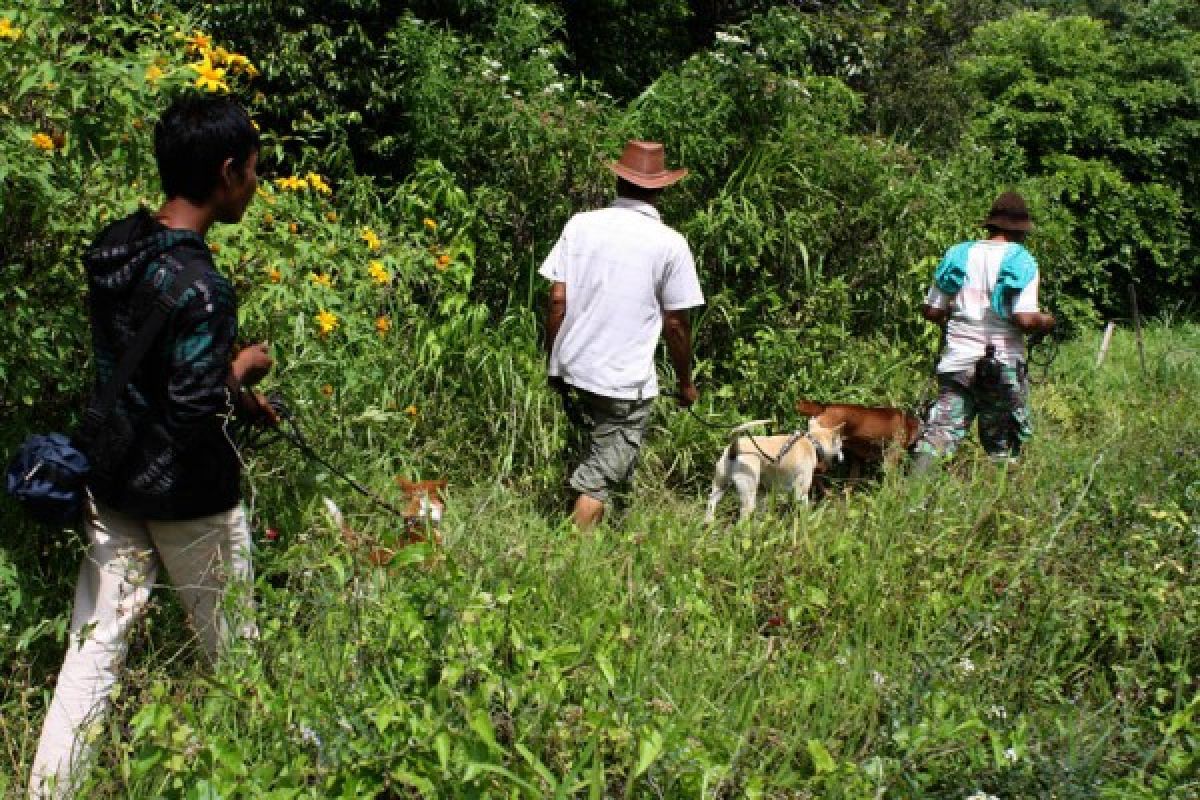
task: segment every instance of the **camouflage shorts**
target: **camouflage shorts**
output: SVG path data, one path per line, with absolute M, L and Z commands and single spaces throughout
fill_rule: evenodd
M 986 388 L 975 383 L 973 370 L 939 374 L 939 397 L 929 413 L 925 428 L 915 448 L 917 452 L 945 456 L 951 455 L 969 431 L 973 421 L 977 418 L 981 443 L 990 457 L 997 459 L 1011 459 L 1019 455 L 1022 445 L 1031 436 L 1032 428 L 1028 406 L 1028 382 L 1025 368 L 1023 364 L 1013 367 L 1005 366 L 1002 371 L 1002 378 L 996 386 Z
M 569 478 L 569 485 L 576 491 L 604 503 L 608 501 L 614 488 L 631 481 L 652 409 L 652 400 L 626 400 L 605 397 L 576 389 L 574 401 L 582 418 L 581 461 Z

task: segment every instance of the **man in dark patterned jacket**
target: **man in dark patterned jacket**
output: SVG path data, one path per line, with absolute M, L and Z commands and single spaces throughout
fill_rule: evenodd
M 249 346 L 234 356 L 238 306 L 231 283 L 216 270 L 204 237 L 214 223 L 238 223 L 255 192 L 259 136 L 247 113 L 230 98 L 191 95 L 174 102 L 155 127 L 155 151 L 166 200 L 156 212 L 141 210 L 104 228 L 85 255 L 96 371 L 94 393 L 105 384 L 161 294 L 187 268 L 194 278 L 121 396 L 107 424 L 85 446 L 93 466 L 84 522 L 88 545 L 76 588 L 67 652 L 42 730 L 29 784 L 30 797 L 71 797 L 86 772 L 93 726 L 101 721 L 123 662 L 130 629 L 145 607 L 161 566 L 166 569 L 206 655 L 213 660 L 234 633 L 253 633 L 249 526 L 240 499 L 240 461 L 224 427 L 233 413 L 271 424 L 275 418 L 260 394 L 249 390 L 273 365 L 264 345 Z M 235 587 L 234 603 L 224 601 Z

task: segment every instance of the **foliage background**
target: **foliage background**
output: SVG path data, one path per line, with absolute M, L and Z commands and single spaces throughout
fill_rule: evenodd
M 1081 385 L 1062 366 L 1038 403 L 1065 437 L 1062 480 L 1037 494 L 1054 469 L 1052 454 L 1004 497 L 975 471 L 924 501 L 895 486 L 873 499 L 692 551 L 695 510 L 669 499 L 699 492 L 720 436 L 687 417 L 660 413 L 634 498 L 667 509 L 659 515 L 631 511 L 611 552 L 596 542 L 566 553 L 557 520 L 566 433 L 541 373 L 539 263 L 570 213 L 607 202 L 612 178 L 602 165 L 628 137 L 658 138 L 693 175 L 665 197 L 664 216 L 690 239 L 709 301 L 695 322 L 702 414 L 792 419 L 795 396 L 913 406 L 925 395 L 937 338 L 916 313 L 933 265 L 945 246 L 972 235 L 996 192 L 1014 186 L 1029 197 L 1039 228 L 1029 243 L 1043 267 L 1043 297 L 1075 335 L 1090 336 L 1104 319 L 1130 317 L 1128 287 L 1135 286 L 1143 313 L 1174 319 L 1193 313 L 1198 286 L 1196 153 L 1200 144 L 1200 13 L 1186 1 L 899 2 L 520 2 L 508 0 L 174 2 L 19 0 L 0 8 L 0 443 L 6 451 L 31 430 L 69 425 L 90 376 L 78 253 L 103 222 L 159 200 L 150 144 L 151 123 L 173 93 L 194 88 L 202 52 L 245 53 L 257 75 L 225 65 L 227 88 L 245 101 L 264 132 L 264 188 L 242 225 L 213 232 L 218 263 L 237 283 L 248 339 L 270 338 L 280 364 L 270 386 L 285 392 L 314 439 L 380 492 L 395 474 L 449 476 L 471 513 L 509 520 L 481 532 L 464 516 L 447 533 L 463 550 L 440 571 L 413 572 L 404 586 L 376 585 L 329 541 L 317 498 L 341 491 L 330 476 L 286 452 L 256 457 L 249 471 L 260 529 L 284 530 L 285 553 L 263 553 L 268 633 L 261 650 L 220 677 L 234 698 L 166 670 L 184 638 L 177 612 L 143 633 L 98 781 L 111 794 L 127 782 L 144 793 L 236 794 L 236 785 L 356 796 L 403 784 L 437 792 L 543 791 L 709 795 L 791 790 L 857 797 L 885 785 L 914 795 L 959 796 L 984 785 L 1019 797 L 1099 781 L 1116 795 L 1194 789 L 1194 674 L 1195 584 L 1159 574 L 1191 563 L 1174 553 L 1195 529 L 1194 429 L 1120 457 L 1160 459 L 1157 478 L 1104 472 L 1094 493 L 1084 444 L 1099 431 L 1096 396 L 1134 390 L 1136 383 Z M 0 511 L 0 659 L 4 787 L 20 785 L 65 628 L 75 553 L 69 540 L 38 537 L 6 504 Z M 999 699 L 956 684 L 957 637 L 1065 593 L 1079 608 L 1040 616 L 989 655 L 998 688 L 1041 653 L 1036 679 Z M 925 573 L 889 559 L 872 578 L 848 566 L 917 547 L 927 521 L 879 532 L 915 503 L 952 526 Z M 983 595 L 996 561 L 1040 557 L 1042 547 L 1067 564 L 1097 560 L 1097 576 L 1000 577 L 1028 595 Z M 742 644 L 780 614 L 790 635 L 823 641 L 778 663 L 749 645 L 722 651 L 720 637 Z M 1160 422 L 1177 418 L 1190 371 L 1175 365 L 1156 375 Z M 303 729 L 328 742 L 345 682 L 361 693 L 338 750 L 314 750 Z M 334 666 L 297 639 L 296 617 L 309 616 L 318 652 L 349 625 L 363 625 Z M 657 622 L 615 599 L 632 581 L 671 598 Z M 664 667 L 699 658 L 686 702 L 663 696 Z M 355 505 L 355 524 L 386 539 L 391 523 Z M 880 601 L 872 580 L 895 592 L 869 625 L 852 612 Z M 1062 544 L 1059 532 L 1106 532 L 1091 550 Z M 772 547 L 812 565 L 791 576 L 772 563 Z M 951 567 L 984 543 L 983 572 Z M 1058 514 L 1076 490 L 1089 501 L 1078 518 Z M 1135 578 L 1131 563 L 1154 569 L 1116 597 L 1107 586 Z M 885 636 L 907 612 L 920 628 Z M 646 563 L 621 560 L 649 537 Z M 1006 751 L 1040 757 L 1010 771 Z M 263 712 L 229 723 L 230 704 Z M 1049 528 L 1052 540 L 1006 541 Z M 1168 328 L 1159 352 L 1176 365 Z M 1153 531 L 1129 546 L 1120 530 Z M 355 751 L 370 730 L 379 749 Z M 402 765 L 389 758 L 424 742 Z

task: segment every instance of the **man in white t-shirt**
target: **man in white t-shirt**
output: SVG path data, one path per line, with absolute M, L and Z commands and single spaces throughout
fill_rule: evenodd
M 940 393 L 917 445 L 914 471 L 923 471 L 938 457 L 949 457 L 966 434 L 977 417 L 981 442 L 994 460 L 1015 460 L 1032 431 L 1028 408 L 1028 386 L 1023 334 L 1045 334 L 1056 325 L 1053 315 L 1038 311 L 1038 272 L 1036 262 L 1022 244 L 1033 226 L 1023 197 L 1013 191 L 999 194 L 984 222 L 988 239 L 964 242 L 949 249 L 940 263 L 922 310 L 925 319 L 945 327 L 945 346 L 937 368 Z
M 687 310 L 705 303 L 692 255 L 684 236 L 663 223 L 655 206 L 662 191 L 686 175 L 687 169 L 667 170 L 662 144 L 630 140 L 619 161 L 607 165 L 618 177 L 616 201 L 607 208 L 576 214 L 567 223 L 539 273 L 551 282 L 547 320 L 548 372 L 551 385 L 563 394 L 585 436 L 583 458 L 568 481 L 577 494 L 572 519 L 583 530 L 600 521 L 613 488 L 631 479 L 658 388 L 654 357 L 659 336 L 664 337 L 679 385 L 678 403 L 687 408 L 699 396 L 691 378 L 691 333 Z

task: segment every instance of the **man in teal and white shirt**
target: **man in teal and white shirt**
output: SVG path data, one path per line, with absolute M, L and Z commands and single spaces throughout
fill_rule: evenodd
M 978 418 L 981 443 L 993 460 L 1014 460 L 1031 434 L 1024 334 L 1046 333 L 1056 325 L 1053 315 L 1038 310 L 1039 275 L 1036 261 L 1022 244 L 1033 226 L 1023 196 L 1007 191 L 997 197 L 984 223 L 988 236 L 985 240 L 962 242 L 949 249 L 939 264 L 922 310 L 925 319 L 945 327 L 945 346 L 937 367 L 939 395 L 916 447 L 915 471 L 925 470 L 936 457 L 949 457 L 967 434 L 973 421 Z

